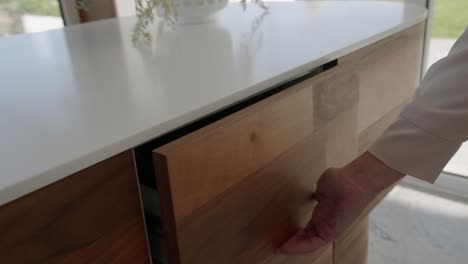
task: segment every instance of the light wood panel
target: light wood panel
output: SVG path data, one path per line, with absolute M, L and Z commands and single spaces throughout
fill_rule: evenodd
M 272 258 L 267 259 L 267 260 L 261 264 L 333 264 L 333 246 L 329 246 L 318 250 L 317 252 L 310 254 L 305 254 L 290 256 L 278 256 L 276 255 Z
M 202 205 L 241 181 L 257 170 L 265 166 L 287 150 L 313 132 L 313 108 L 312 91 L 309 80 L 296 87 L 273 96 L 252 106 L 181 138 L 157 149 L 156 153 L 166 157 L 170 180 L 172 199 L 176 221 L 180 221 Z
M 359 98 L 359 84 L 357 81 L 357 74 L 346 67 L 340 66 L 321 75 L 317 79 L 313 89 L 314 99 L 314 124 L 315 130 L 325 134 L 325 154 L 327 167 L 339 167 L 345 165 L 356 157 L 357 151 L 357 136 L 356 132 L 357 120 L 357 113 Z
M 0 207 L 0 263 L 19 263 L 23 264 L 34 263 L 110 263 L 115 264 L 142 263 L 149 263 L 149 259 L 133 160 L 132 151 L 127 151 L 70 176 Z
M 396 107 L 365 130 L 358 134 L 358 139 L 359 141 L 358 146 L 359 146 L 358 150 L 360 154 L 361 154 L 368 150 L 372 145 L 387 128 L 396 120 L 406 104 L 406 101 L 400 105 L 396 106 Z
M 384 115 L 389 112 L 396 106 L 401 104 L 406 100 L 411 97 L 414 91 L 419 86 L 421 67 L 423 42 L 424 34 L 424 22 L 353 53 L 345 57 L 340 61 L 344 65 L 349 65 L 356 74 L 359 84 L 358 133 L 362 132 Z
M 368 235 L 368 226 L 369 220 L 367 216 L 366 216 L 352 227 L 341 239 L 335 242 L 334 255 L 334 264 L 367 264 Z

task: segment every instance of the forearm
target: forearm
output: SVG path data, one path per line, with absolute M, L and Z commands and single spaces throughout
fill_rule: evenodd
M 434 183 L 446 164 L 459 148 L 463 141 L 468 141 L 468 30 L 463 36 L 459 38 L 447 57 L 434 64 L 429 70 L 420 86 L 416 92 L 412 101 L 403 111 L 399 118 L 370 149 L 370 153 L 389 166 L 398 171 Z

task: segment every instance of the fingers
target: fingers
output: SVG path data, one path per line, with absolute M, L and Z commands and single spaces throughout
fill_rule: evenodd
M 326 242 L 320 238 L 316 236 L 312 236 L 308 234 L 303 230 L 300 230 L 291 238 L 287 241 L 278 249 L 276 251 L 277 254 L 283 254 L 287 255 L 292 254 L 301 254 L 310 253 L 315 251 L 325 245 L 326 245 Z

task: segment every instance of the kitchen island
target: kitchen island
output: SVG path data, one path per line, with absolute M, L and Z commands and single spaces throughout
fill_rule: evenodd
M 153 26 L 153 41 L 145 46 L 134 46 L 130 40 L 135 17 L 113 19 L 41 33 L 9 37 L 0 40 L 0 112 L 1 116 L 0 159 L 0 263 L 150 263 L 150 247 L 156 264 L 159 260 L 175 263 L 365 263 L 367 228 L 365 216 L 340 240 L 314 254 L 289 258 L 273 255 L 274 249 L 306 221 L 315 205 L 308 199 L 319 176 L 327 167 L 343 165 L 362 153 L 394 119 L 419 83 L 421 70 L 423 42 L 427 11 L 423 8 L 399 2 L 312 2 L 270 3 L 269 13 L 250 7 L 245 12 L 237 5 L 230 5 L 209 23 L 179 26 L 171 29 L 158 22 Z M 151 233 L 165 238 L 154 242 Z

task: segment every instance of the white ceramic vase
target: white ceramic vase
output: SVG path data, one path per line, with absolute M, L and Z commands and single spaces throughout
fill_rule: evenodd
M 177 24 L 185 24 L 200 23 L 209 20 L 213 15 L 227 6 L 229 0 L 174 0 L 178 15 L 177 20 Z M 164 14 L 164 10 L 161 6 L 156 9 L 158 16 Z

